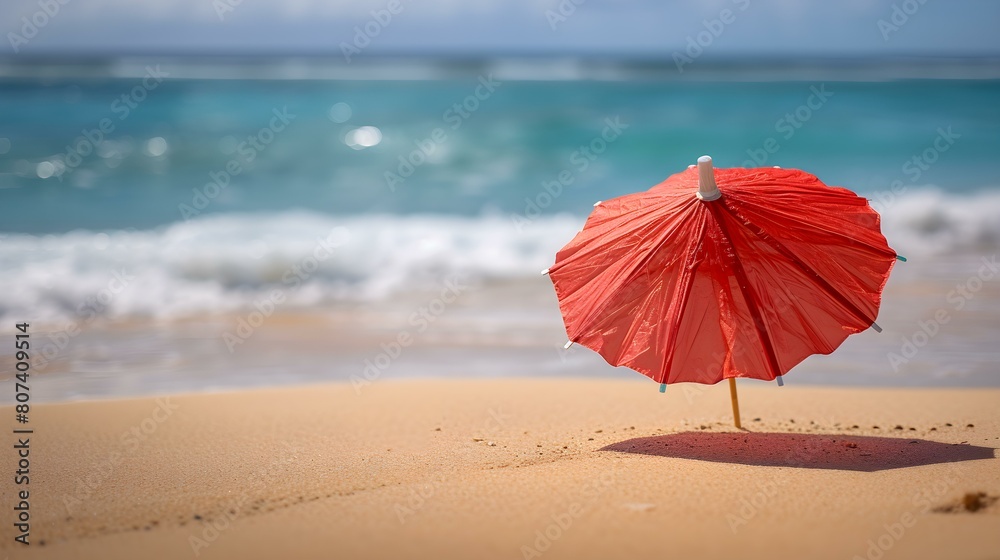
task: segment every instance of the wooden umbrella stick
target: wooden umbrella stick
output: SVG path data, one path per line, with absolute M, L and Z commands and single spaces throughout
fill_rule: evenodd
M 736 382 L 735 378 L 729 378 L 729 383 L 734 420 L 734 424 L 737 429 L 741 429 L 741 425 Z

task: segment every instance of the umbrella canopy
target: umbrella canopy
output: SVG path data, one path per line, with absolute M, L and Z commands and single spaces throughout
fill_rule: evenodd
M 833 352 L 848 336 L 874 326 L 884 286 L 897 256 L 880 232 L 880 218 L 865 199 L 844 188 L 829 187 L 813 175 L 800 170 L 771 168 L 712 169 L 711 157 L 703 156 L 698 163 L 646 191 L 598 203 L 580 233 L 556 255 L 555 264 L 547 271 L 555 287 L 569 340 L 600 353 L 610 364 L 627 366 L 663 384 L 690 382 L 709 384 L 738 377 L 774 380 L 812 354 Z

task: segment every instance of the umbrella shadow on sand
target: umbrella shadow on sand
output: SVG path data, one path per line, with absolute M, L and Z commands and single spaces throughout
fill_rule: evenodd
M 745 465 L 871 472 L 898 468 L 995 458 L 994 448 L 962 444 L 952 444 L 921 439 L 829 434 L 735 432 L 684 432 L 672 434 L 631 439 L 606 446 L 600 450 Z

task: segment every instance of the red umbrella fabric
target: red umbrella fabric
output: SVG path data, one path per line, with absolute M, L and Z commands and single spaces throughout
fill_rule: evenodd
M 547 271 L 554 285 L 569 340 L 600 353 L 610 364 L 627 366 L 663 384 L 683 382 L 714 384 L 724 379 L 740 377 L 774 380 L 812 354 L 833 352 L 849 335 L 875 326 L 881 295 L 897 256 L 880 231 L 880 217 L 864 199 L 847 189 L 827 186 L 813 175 L 796 169 L 760 168 L 712 169 L 711 158 L 703 156 L 698 164 L 645 191 L 598 203 L 580 233 L 557 253 L 555 264 Z

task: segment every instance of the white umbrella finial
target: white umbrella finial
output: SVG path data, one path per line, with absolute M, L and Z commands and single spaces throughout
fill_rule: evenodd
M 712 163 L 712 157 L 705 155 L 698 158 L 699 189 L 696 195 L 701 201 L 713 201 L 718 199 L 721 195 L 715 181 Z

